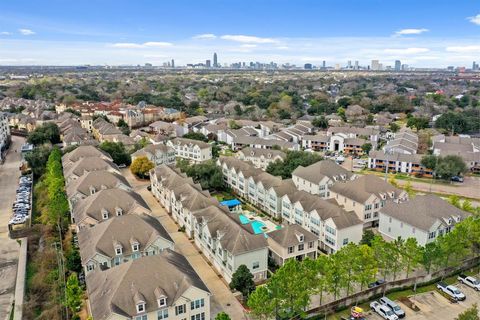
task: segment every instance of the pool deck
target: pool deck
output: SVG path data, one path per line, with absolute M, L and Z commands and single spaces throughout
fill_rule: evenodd
M 263 232 L 267 233 L 272 231 L 277 230 L 277 225 L 268 219 L 267 218 L 263 218 L 257 215 L 253 214 L 249 211 L 244 210 L 240 213 L 242 214 L 248 218 L 254 218 L 254 220 L 260 221 L 265 224 L 266 230 Z

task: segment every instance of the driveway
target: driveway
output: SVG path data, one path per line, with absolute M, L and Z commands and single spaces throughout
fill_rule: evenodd
M 20 137 L 12 136 L 12 144 L 5 160 L 4 165 L 0 164 L 0 320 L 5 319 L 4 315 L 8 315 L 14 295 L 19 249 L 19 245 L 15 240 L 11 240 L 8 235 L 8 223 L 11 217 L 11 206 L 15 198 L 16 188 L 20 174 L 19 167 L 21 159 L 19 152 L 15 153 L 15 150 L 19 150 L 21 145 L 24 143 L 24 139 Z
M 140 181 L 133 176 L 128 169 L 122 169 L 122 173 L 132 186 L 136 192 L 140 194 L 150 207 L 153 216 L 156 216 L 175 242 L 175 250 L 184 255 L 203 281 L 207 286 L 212 294 L 211 305 L 211 314 L 213 319 L 218 312 L 225 311 L 233 319 L 247 319 L 244 315 L 244 309 L 229 289 L 203 257 L 189 240 L 184 233 L 178 231 L 178 227 L 174 221 L 167 213 L 164 208 L 160 205 L 151 193 L 147 190 L 147 186 L 150 185 L 150 181 Z

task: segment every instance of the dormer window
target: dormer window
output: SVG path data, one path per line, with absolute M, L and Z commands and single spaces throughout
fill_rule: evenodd
M 161 297 L 157 300 L 158 304 L 159 307 L 163 307 L 167 306 L 167 299 L 164 295 L 163 297 Z
M 116 247 L 115 245 L 115 254 L 118 255 L 122 255 L 123 251 L 122 247 L 121 245 L 117 245 Z
M 135 252 L 139 251 L 139 245 L 138 243 L 134 243 L 133 245 L 132 243 L 132 251 Z
M 137 313 L 141 313 L 145 312 L 145 304 L 144 302 L 140 302 L 142 303 L 138 303 L 136 306 L 137 310 Z
M 123 211 L 122 208 L 116 207 L 115 210 L 117 216 L 119 216 L 123 215 Z
M 304 235 L 302 234 L 298 236 L 299 240 L 299 242 L 304 242 Z
M 108 219 L 108 211 L 104 209 L 103 208 L 101 212 L 102 214 L 102 219 L 104 220 Z
M 90 186 L 89 190 L 90 188 L 90 195 L 91 195 L 95 194 L 96 190 L 94 186 Z

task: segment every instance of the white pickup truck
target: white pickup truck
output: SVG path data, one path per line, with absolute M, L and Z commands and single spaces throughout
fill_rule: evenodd
M 371 310 L 372 309 L 384 319 L 387 320 L 397 320 L 399 319 L 397 315 L 388 307 L 385 305 L 380 304 L 378 301 L 374 301 L 370 303 Z
M 476 291 L 480 291 L 480 281 L 475 278 L 471 276 L 467 276 L 463 274 L 460 274 L 457 279 L 462 283 L 476 290 Z
M 447 295 L 453 299 L 457 301 L 462 301 L 466 299 L 466 297 L 459 289 L 452 285 L 447 285 L 447 284 L 443 282 L 439 282 L 437 285 L 437 289 Z

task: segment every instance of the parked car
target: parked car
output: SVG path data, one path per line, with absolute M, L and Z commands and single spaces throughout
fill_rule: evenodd
M 462 283 L 476 290 L 476 291 L 480 291 L 480 281 L 475 278 L 471 276 L 467 276 L 463 274 L 460 274 L 457 279 Z
M 398 320 L 398 316 L 388 307 L 385 305 L 380 304 L 378 301 L 373 301 L 370 305 L 371 309 L 373 310 L 383 318 L 383 319 L 388 320 Z
M 461 176 L 453 176 L 451 179 L 451 181 L 456 182 L 462 182 L 460 183 L 464 182 L 464 178 Z
M 369 284 L 368 287 L 369 288 L 371 288 L 382 285 L 386 282 L 385 281 L 384 279 L 380 279 L 376 280 L 376 281 Z
M 400 307 L 397 303 L 384 296 L 385 297 L 380 298 L 379 301 L 381 304 L 385 305 L 389 308 L 400 318 L 401 318 L 405 317 L 405 313 Z
M 466 299 L 466 297 L 459 289 L 452 285 L 447 285 L 447 284 L 443 282 L 439 282 L 437 285 L 437 289 L 442 292 L 444 293 L 453 299 L 457 301 L 462 301 Z

